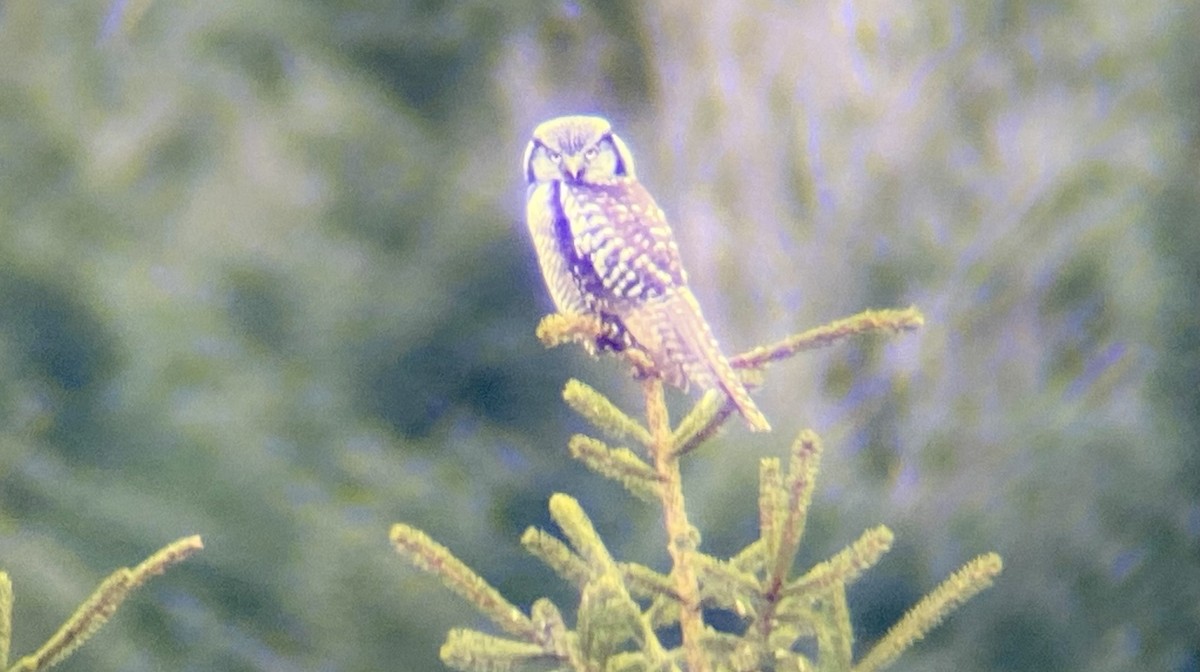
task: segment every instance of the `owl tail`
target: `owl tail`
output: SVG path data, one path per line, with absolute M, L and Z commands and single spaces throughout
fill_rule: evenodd
M 691 383 L 705 390 L 720 389 L 730 398 L 752 431 L 770 431 L 770 424 L 755 404 L 733 368 L 720 350 L 693 294 L 685 286 L 671 289 L 665 296 L 641 306 L 625 319 L 626 326 L 638 342 L 648 351 L 666 382 L 686 390 Z

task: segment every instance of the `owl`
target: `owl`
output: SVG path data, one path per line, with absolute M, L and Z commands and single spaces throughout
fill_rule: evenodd
M 632 155 L 606 119 L 593 116 L 568 116 L 552 119 L 537 126 L 524 154 L 524 173 L 528 184 L 526 218 L 546 285 L 559 313 L 598 317 L 604 328 L 595 345 L 600 349 L 614 351 L 637 348 L 653 362 L 655 373 L 668 383 L 687 391 L 690 384 L 705 390 L 719 389 L 730 398 L 752 431 L 769 431 L 770 427 L 718 345 L 688 284 L 671 228 L 662 209 L 636 177 Z

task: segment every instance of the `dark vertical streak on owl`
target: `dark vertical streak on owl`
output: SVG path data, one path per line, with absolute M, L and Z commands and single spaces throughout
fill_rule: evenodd
M 591 259 L 579 255 L 568 219 L 562 208 L 562 182 L 552 182 L 550 202 L 554 208 L 554 230 L 559 250 L 572 274 L 573 280 L 581 292 L 590 309 L 595 310 L 595 302 L 588 297 L 597 296 L 597 292 L 603 291 L 602 279 L 598 275 Z
M 562 208 L 562 183 L 554 180 L 551 187 L 549 202 L 553 204 L 554 212 L 554 232 L 559 252 L 566 261 L 575 283 L 588 305 L 588 309 L 597 312 L 603 326 L 604 333 L 596 343 L 602 350 L 621 351 L 633 344 L 631 336 L 620 324 L 620 318 L 612 313 L 601 311 L 592 298 L 597 292 L 604 291 L 603 280 L 597 272 L 591 258 L 578 253 L 568 219 Z

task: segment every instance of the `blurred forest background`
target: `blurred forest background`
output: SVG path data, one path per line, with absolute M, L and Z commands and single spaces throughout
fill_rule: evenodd
M 1200 670 L 1200 191 L 1200 5 L 1193 2 L 884 2 L 876 0 L 657 2 L 202 1 L 0 1 L 0 565 L 15 581 L 15 654 L 37 647 L 106 574 L 185 534 L 202 533 L 207 550 L 146 586 L 63 670 L 433 670 L 447 628 L 483 625 L 468 606 L 392 553 L 385 532 L 397 520 L 425 528 L 521 605 L 545 595 L 570 608 L 571 592 L 518 548 L 527 525 L 549 525 L 545 501 L 556 490 L 578 496 L 617 555 L 667 566 L 657 513 L 568 459 L 565 443 L 585 426 L 560 403 L 562 384 L 577 376 L 635 410 L 638 390 L 612 360 L 592 361 L 576 349 L 543 350 L 532 332 L 550 307 L 524 227 L 520 154 L 534 124 L 565 112 L 607 115 L 638 157 L 640 175 L 672 219 L 695 290 L 729 353 L 871 307 L 919 306 L 929 319 L 923 331 L 817 351 L 772 369 L 759 399 L 777 431 L 761 437 L 734 426 L 684 465 L 689 508 L 710 552 L 730 553 L 754 538 L 757 458 L 782 454 L 801 427 L 816 429 L 828 445 L 802 561 L 816 563 L 880 522 L 896 531 L 897 546 L 850 594 L 858 640 L 870 644 L 915 601 L 969 557 L 995 549 L 1007 564 L 1000 580 L 899 661 L 896 670 Z

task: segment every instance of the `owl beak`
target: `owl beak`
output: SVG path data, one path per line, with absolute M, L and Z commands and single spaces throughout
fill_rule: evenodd
M 577 181 L 583 172 L 583 165 L 584 161 L 582 156 L 563 156 L 563 169 L 568 178 L 573 181 Z

